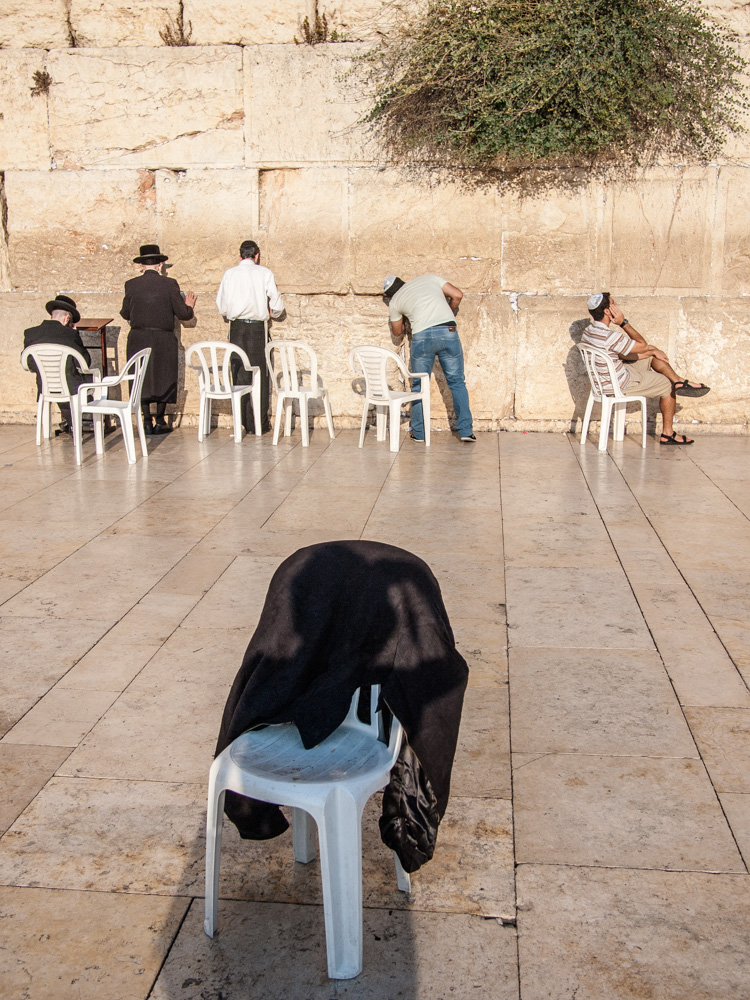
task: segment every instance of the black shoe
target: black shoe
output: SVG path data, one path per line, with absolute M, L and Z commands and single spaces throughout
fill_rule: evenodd
M 60 422 L 59 429 L 55 429 L 55 436 L 62 434 L 72 434 L 72 426 L 66 421 L 64 420 Z
M 156 420 L 153 433 L 156 434 L 166 434 L 171 432 L 173 428 L 165 421 Z
M 409 434 L 409 437 L 413 440 L 419 443 L 424 443 L 426 439 L 416 437 L 416 436 L 412 430 Z
M 147 436 L 151 436 L 158 432 L 154 430 L 154 426 L 151 419 L 144 419 L 144 431 Z
M 460 442 L 471 443 L 476 443 L 476 438 L 473 433 L 469 435 L 464 435 L 460 437 Z

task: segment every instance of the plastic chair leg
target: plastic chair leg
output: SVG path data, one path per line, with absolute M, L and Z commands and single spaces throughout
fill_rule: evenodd
M 276 410 L 274 424 L 273 441 L 273 445 L 277 445 L 278 443 L 284 407 L 283 399 L 277 396 Z
M 385 406 L 375 404 L 376 422 L 376 440 L 380 442 L 386 440 L 386 428 L 387 412 Z
M 584 414 L 581 429 L 581 443 L 585 442 L 587 438 L 594 401 L 593 393 L 590 392 Z
M 400 418 L 401 406 L 400 401 L 392 401 L 388 407 L 389 433 L 389 447 L 391 452 L 396 452 L 399 450 L 400 436 Z
M 217 924 L 218 892 L 225 792 L 223 789 L 217 796 L 215 779 L 212 773 L 209 781 L 206 840 L 205 903 L 204 931 L 208 937 L 213 937 Z
M 44 439 L 51 439 L 51 413 L 52 403 L 46 400 L 43 405 L 42 414 L 42 435 Z
M 312 816 L 300 808 L 292 808 L 292 823 L 294 858 L 296 862 L 306 864 L 314 860 L 317 855 L 317 846 L 316 825 Z
M 142 455 L 144 458 L 148 457 L 148 451 L 145 432 L 143 417 L 140 407 L 135 410 L 137 428 L 141 447 Z
M 625 431 L 626 404 L 615 402 L 613 405 L 613 441 L 624 441 Z
M 284 431 L 285 437 L 291 436 L 292 431 L 293 401 L 290 397 L 285 397 L 284 402 L 285 414 Z
M 38 400 L 37 411 L 36 434 L 36 445 L 41 446 L 43 434 L 44 410 L 47 404 L 44 402 L 43 397 L 39 395 Z
M 123 440 L 125 447 L 128 464 L 135 464 L 136 460 L 134 437 L 132 423 L 129 413 L 118 413 L 120 419 L 122 431 Z
M 253 413 L 255 432 L 255 436 L 261 436 L 262 432 L 261 421 L 261 388 L 260 375 L 256 374 L 253 378 L 253 384 L 251 396 L 251 402 Z
M 323 892 L 328 970 L 329 977 L 335 979 L 347 979 L 356 977 L 362 970 L 362 946 L 361 809 L 349 793 L 339 786 L 331 792 L 326 801 L 319 827 L 320 860 Z
M 609 427 L 612 415 L 612 404 L 608 397 L 603 397 L 601 401 L 601 412 L 600 429 L 598 449 L 606 452 L 607 448 L 607 440 L 609 432 Z
M 399 858 L 397 854 L 393 851 L 398 889 L 403 892 L 409 893 L 411 890 L 411 881 L 410 874 L 405 871 L 402 866 Z
M 431 414 L 430 391 L 431 377 L 425 381 L 427 382 L 425 392 L 422 400 L 423 406 L 423 414 L 425 437 L 425 447 L 430 447 L 430 418 Z
M 642 425 L 642 448 L 645 449 L 647 445 L 647 409 L 645 398 L 640 400 Z
M 324 392 L 322 399 L 329 433 L 331 439 L 334 439 L 335 435 L 332 417 L 332 413 L 330 401 L 327 392 Z
M 211 416 L 212 402 L 210 397 L 206 397 L 205 410 L 204 416 L 205 420 L 204 427 L 204 437 L 209 436 L 211 431 Z
M 241 444 L 243 431 L 241 415 L 242 397 L 237 393 L 232 393 L 231 402 L 233 422 L 233 427 L 234 441 L 235 445 Z
M 366 429 L 367 418 L 369 407 L 369 405 L 365 400 L 363 408 L 363 413 L 361 425 L 359 443 L 358 447 L 362 448 L 364 440 Z
M 104 437 L 103 432 L 103 415 L 94 413 L 93 416 L 93 420 L 95 444 L 95 448 L 96 454 L 103 454 L 104 450 L 104 445 L 103 441 Z
M 302 442 L 303 447 L 309 447 L 309 442 L 308 408 L 308 400 L 306 395 L 302 394 L 299 398 L 300 418 Z
M 198 423 L 198 439 L 199 443 L 203 441 L 205 434 L 205 420 L 206 398 L 205 393 L 201 390 L 200 397 Z
M 77 465 L 82 465 L 82 419 L 78 395 L 70 397 L 71 424 L 74 442 L 75 460 Z

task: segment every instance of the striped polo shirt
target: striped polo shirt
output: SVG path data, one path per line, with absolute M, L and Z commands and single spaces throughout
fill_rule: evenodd
M 591 346 L 605 351 L 613 362 L 620 389 L 624 391 L 630 380 L 631 376 L 627 367 L 618 355 L 632 353 L 637 343 L 620 327 L 611 328 L 603 323 L 595 320 L 584 331 L 581 341 L 584 345 Z M 602 382 L 602 387 L 605 391 L 612 389 L 608 368 L 604 363 L 596 360 L 596 368 Z

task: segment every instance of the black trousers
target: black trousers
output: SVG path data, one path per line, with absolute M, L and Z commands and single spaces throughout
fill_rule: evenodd
M 265 355 L 265 346 L 266 340 L 265 323 L 261 321 L 232 320 L 230 324 L 229 341 L 244 350 L 247 355 L 251 365 L 259 367 L 261 374 L 261 433 L 268 433 L 270 429 L 269 409 L 270 387 Z M 234 385 L 247 385 L 251 383 L 251 373 L 246 370 L 238 357 L 234 356 L 231 363 L 232 377 Z M 246 433 L 255 433 L 251 396 L 248 392 L 242 399 L 242 424 Z

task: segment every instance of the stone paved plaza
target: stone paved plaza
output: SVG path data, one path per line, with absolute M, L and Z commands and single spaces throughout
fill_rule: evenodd
M 437 432 L 430 450 L 407 439 L 395 455 L 370 435 L 359 451 L 356 432 L 314 433 L 308 450 L 295 435 L 274 449 L 268 437 L 234 443 L 225 429 L 199 444 L 194 428 L 150 440 L 150 457 L 129 468 L 117 433 L 97 458 L 89 435 L 78 470 L 69 438 L 36 447 L 31 426 L 0 427 L 1 640 L 0 995 L 8 1000 L 319 1000 L 343 997 L 382 1000 L 746 1000 L 750 995 L 750 615 L 750 438 L 702 437 L 689 449 L 611 443 L 607 455 L 566 435 L 482 434 L 474 447 Z M 272 571 L 295 548 L 327 539 L 363 537 L 403 546 L 423 557 L 435 571 L 470 675 L 450 801 L 434 860 L 415 875 L 409 898 L 397 893 L 390 854 L 378 840 L 376 801 L 366 810 L 364 828 L 365 969 L 359 979 L 338 983 L 327 980 L 318 864 L 294 865 L 290 834 L 269 843 L 246 843 L 225 827 L 218 934 L 212 942 L 203 935 L 203 863 L 206 779 L 224 700 L 256 622 Z

